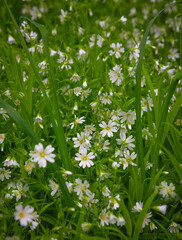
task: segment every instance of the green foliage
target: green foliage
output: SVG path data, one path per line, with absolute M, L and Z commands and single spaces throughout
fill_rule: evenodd
M 0 4 L 1 13 L 0 30 L 0 66 L 2 70 L 0 74 L 0 201 L 0 239 L 10 239 L 14 236 L 18 239 L 43 239 L 47 240 L 64 239 L 111 239 L 115 240 L 164 239 L 181 239 L 182 222 L 181 201 L 181 184 L 182 179 L 181 160 L 182 149 L 181 138 L 182 134 L 181 105 L 182 100 L 181 91 L 181 35 L 180 28 L 181 14 L 180 10 L 182 1 L 166 4 L 165 0 L 157 1 L 147 1 L 143 4 L 136 1 L 113 0 L 109 1 L 55 1 L 54 4 L 46 0 L 42 2 L 33 1 L 25 3 L 6 1 Z M 25 209 L 29 209 L 29 213 L 24 214 Z

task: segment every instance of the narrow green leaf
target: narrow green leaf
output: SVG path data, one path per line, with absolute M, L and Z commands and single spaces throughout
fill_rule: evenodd
M 123 216 L 125 220 L 126 224 L 125 222 L 126 231 L 127 229 L 127 233 L 130 237 L 132 234 L 132 225 L 131 220 L 127 207 L 125 205 L 123 200 L 121 198 L 120 205 L 122 210 Z
M 97 236 L 90 236 L 81 234 L 79 239 L 82 240 L 108 240 L 108 238 L 105 238 Z
M 177 98 L 168 115 L 168 120 L 169 118 L 170 123 L 174 123 L 173 122 L 178 112 L 181 107 L 182 99 L 182 95 Z M 164 142 L 170 128 L 171 127 L 166 125 L 164 131 L 163 137 L 162 138 L 162 142 L 161 142 L 163 145 L 163 141 Z
M 173 165 L 175 169 L 177 174 L 178 174 L 180 180 L 182 180 L 182 170 L 180 166 L 179 167 L 179 163 L 175 157 L 168 149 L 163 146 L 162 147 L 162 148 L 166 153 L 169 157 L 169 162 L 170 160 Z
M 41 214 L 48 208 L 56 202 L 54 201 L 48 204 L 47 202 L 46 205 L 42 208 L 41 209 L 39 213 L 40 214 Z
M 146 190 L 144 200 L 145 202 L 147 200 L 153 191 L 154 188 L 157 183 L 157 182 L 163 171 L 164 167 L 162 167 L 157 173 L 154 178 L 152 178 L 148 187 Z
M 123 232 L 118 229 L 113 227 L 106 227 L 108 226 L 104 227 L 104 229 L 110 230 L 114 232 L 115 232 L 119 233 L 116 235 L 119 236 L 121 240 L 123 239 L 124 240 L 129 240 L 129 238 L 123 233 L 121 233 Z
M 159 112 L 157 103 L 156 102 L 156 96 L 155 94 L 153 85 L 150 77 L 148 73 L 146 68 L 143 66 L 142 65 L 142 70 L 146 79 L 146 82 L 148 86 L 149 87 L 153 102 L 154 106 L 155 120 L 156 123 L 158 123 L 158 112 Z M 157 124 L 156 124 L 157 126 L 159 125 Z
M 0 101 L 0 107 L 1 107 L 7 111 L 7 112 L 22 129 L 27 135 L 31 137 L 31 138 L 35 144 L 38 144 L 40 141 L 39 137 L 36 135 L 26 122 L 19 114 L 16 110 L 7 103 L 1 100 Z

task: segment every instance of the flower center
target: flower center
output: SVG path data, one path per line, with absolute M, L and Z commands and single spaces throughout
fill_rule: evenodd
M 107 126 L 106 129 L 108 131 L 111 129 L 110 126 Z
M 40 155 L 40 157 L 44 158 L 45 157 L 45 153 L 43 152 L 41 152 Z
M 25 216 L 25 214 L 22 210 L 20 213 L 19 211 L 19 215 L 18 213 L 20 219 L 24 218 Z
M 106 216 L 103 214 L 102 213 L 101 218 L 103 221 L 106 220 Z
M 173 191 L 169 186 L 167 189 L 167 193 L 172 194 L 173 192 Z
M 120 72 L 116 72 L 118 77 L 120 77 Z
M 87 161 L 87 156 L 85 154 L 82 158 L 83 161 Z
M 119 50 L 118 47 L 115 47 L 114 50 L 116 52 L 120 51 Z

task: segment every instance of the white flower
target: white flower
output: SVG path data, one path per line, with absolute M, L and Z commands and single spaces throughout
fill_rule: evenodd
M 81 226 L 84 232 L 85 231 L 86 232 L 87 231 L 91 228 L 92 224 L 87 222 L 85 222 L 81 224 Z
M 33 230 L 37 227 L 40 222 L 40 220 L 38 218 L 39 216 L 36 211 L 33 211 L 32 214 L 33 219 L 32 220 L 30 227 L 31 230 Z
M 115 210 L 119 208 L 119 203 L 118 203 L 120 200 L 120 198 L 118 194 L 115 198 L 111 198 L 109 201 L 108 207 L 106 208 L 113 208 L 111 209 Z
M 76 192 L 79 197 L 79 200 L 82 200 L 83 194 L 84 192 L 88 197 L 92 196 L 92 192 L 87 188 L 89 188 L 89 184 L 87 180 L 84 180 L 83 184 L 82 181 L 82 180 L 78 178 L 79 179 L 75 179 L 76 184 L 77 184 L 74 188 L 74 192 Z
M 169 198 L 167 197 L 172 196 L 174 198 L 176 195 L 176 193 L 174 192 L 175 188 L 175 187 L 172 182 L 171 184 L 170 182 L 169 187 L 166 181 L 162 181 L 161 184 L 162 189 L 160 189 L 160 193 L 163 197 L 164 198 Z
M 27 161 L 26 161 L 24 166 L 25 170 L 29 173 L 27 174 L 31 174 L 33 168 L 35 168 L 35 164 L 33 162 Z
M 168 58 L 173 60 L 174 61 L 181 56 L 179 55 L 181 54 L 179 54 L 177 49 L 170 49 L 169 52 Z
M 59 58 L 57 60 L 58 63 L 62 63 L 65 59 L 65 54 L 59 50 L 58 51 Z
M 59 185 L 54 182 L 54 181 L 50 179 L 49 182 L 49 187 L 51 188 L 52 192 L 51 191 L 51 196 L 54 196 L 58 190 L 59 189 Z
M 155 206 L 152 208 L 160 212 L 165 215 L 166 214 L 167 206 L 168 205 L 162 205 L 158 206 Z
M 64 22 L 65 19 L 68 13 L 68 12 L 63 10 L 62 8 L 61 10 L 60 21 L 63 22 Z
M 94 165 L 93 161 L 91 159 L 95 158 L 95 154 L 94 156 L 93 152 L 91 152 L 88 154 L 87 155 L 87 150 L 86 148 L 82 148 L 81 150 L 80 148 L 80 153 L 76 153 L 75 161 L 76 159 L 76 161 L 80 161 L 79 166 L 84 168 L 86 167 L 90 167 Z
M 120 163 L 119 163 L 115 161 L 112 163 L 112 167 L 115 169 L 119 168 L 120 167 Z
M 41 116 L 40 115 L 39 113 L 34 119 L 34 125 L 36 123 L 40 123 L 38 124 L 42 123 L 43 120 Z
M 38 66 L 41 70 L 43 70 L 47 68 L 47 64 L 46 61 L 43 61 L 39 63 Z
M 155 229 L 157 229 L 157 226 L 152 222 L 150 222 L 150 230 L 153 231 Z
M 0 108 L 0 114 L 2 114 L 3 118 L 6 120 L 10 117 L 8 116 L 6 111 L 2 108 Z
M 96 36 L 94 33 L 90 38 L 90 42 L 89 45 L 91 49 L 95 44 L 96 40 Z M 102 46 L 104 39 L 99 35 L 97 35 L 97 45 L 98 47 L 102 47 Z
M 87 88 L 89 89 L 83 90 L 82 91 L 81 101 L 85 100 L 84 99 L 85 97 L 86 99 L 91 92 L 93 90 L 91 89 Z
M 150 112 L 151 111 L 153 106 L 153 102 L 151 98 L 149 96 L 145 99 L 144 97 L 141 101 L 141 103 L 142 111 L 143 111 L 147 112 L 149 107 Z
M 0 168 L 0 180 L 3 181 L 4 181 L 5 178 L 8 179 L 11 177 L 10 173 L 11 175 L 11 171 L 7 170 L 4 168 Z
M 33 215 L 32 214 L 34 210 L 34 208 L 28 205 L 24 208 L 23 208 L 22 204 L 15 206 L 16 212 L 15 211 L 14 216 L 15 220 L 19 220 L 20 221 L 20 225 L 23 226 L 27 226 L 29 222 L 30 223 L 31 223 L 33 219 Z
M 124 220 L 123 216 L 120 215 L 118 216 L 116 222 L 117 220 L 117 226 L 124 226 L 125 224 L 125 218 Z
M 93 34 L 90 38 L 89 47 L 92 48 L 95 44 L 96 38 L 95 34 Z
M 109 46 L 115 50 L 110 50 L 109 53 L 111 55 L 115 55 L 116 58 L 120 58 L 121 56 L 120 52 L 121 53 L 124 53 L 124 48 L 120 48 L 122 47 L 122 44 L 118 43 L 117 44 L 113 43 Z
M 150 212 L 147 214 L 146 215 L 142 224 L 142 228 L 143 228 L 150 223 L 151 220 L 149 219 L 152 217 L 152 213 Z
M 99 35 L 97 35 L 97 43 L 98 47 L 102 47 L 102 46 L 104 39 Z
M 129 150 L 133 150 L 133 149 L 135 146 L 132 142 L 136 141 L 135 140 L 131 134 L 130 136 L 126 138 L 126 135 L 124 134 L 120 134 L 120 139 L 116 139 L 118 145 L 121 145 L 121 147 L 123 151 L 127 151 L 129 148 Z
M 77 74 L 75 72 L 70 79 L 71 81 L 75 82 L 80 81 L 81 77 Z
M 69 192 L 71 193 L 72 192 L 72 188 L 73 184 L 70 182 L 65 182 Z
M 31 19 L 34 20 L 38 18 L 41 18 L 42 16 L 40 11 L 39 10 L 35 5 L 30 11 L 30 15 L 32 16 Z
M 132 52 L 131 52 L 129 57 L 130 61 L 134 58 L 136 61 L 138 60 L 140 52 L 139 48 L 136 44 L 135 48 L 132 49 Z
M 8 44 L 10 44 L 10 45 L 15 43 L 16 42 L 14 38 L 11 36 L 9 36 L 8 39 Z
M 54 150 L 54 148 L 50 145 L 49 145 L 44 149 L 43 145 L 41 144 L 43 143 L 38 143 L 40 144 L 35 145 L 35 147 L 34 151 L 31 151 L 29 155 L 31 156 L 31 161 L 34 162 L 38 162 L 39 167 L 44 167 L 44 169 L 47 165 L 47 161 L 53 163 L 55 162 L 54 158 L 57 156 L 51 152 L 55 151 Z
M 80 60 L 82 60 L 82 61 L 86 59 L 87 55 L 87 52 L 85 50 L 81 49 L 80 49 L 77 54 L 77 58 Z
M 21 200 L 21 197 L 27 197 L 26 193 L 29 189 L 29 188 L 27 184 L 23 186 L 22 182 L 18 182 L 15 187 L 17 188 L 14 190 L 12 190 L 13 195 L 16 196 L 16 200 L 17 202 L 20 198 Z
M 117 65 L 113 67 L 113 70 L 110 70 L 109 73 L 110 80 L 111 82 L 116 84 L 117 86 L 121 85 L 121 83 L 123 80 L 123 73 L 121 73 L 122 68 L 118 65 Z
M 133 212 L 141 212 L 143 208 L 143 202 L 139 201 L 141 202 L 136 202 L 136 204 L 132 209 Z
M 74 94 L 77 96 L 81 95 L 82 91 L 82 88 L 81 87 L 78 87 L 74 88 Z
M 103 93 L 103 96 L 100 97 L 101 102 L 106 105 L 107 104 L 111 104 L 112 102 L 110 99 L 110 95 L 109 97 L 108 93 Z
M 110 175 L 110 173 L 106 172 L 102 172 L 101 170 L 100 175 L 100 180 L 104 180 L 104 179 L 109 177 Z
M 6 237 L 5 240 L 20 240 L 20 238 L 16 236 L 11 236 L 13 237 Z
M 123 15 L 120 19 L 120 20 L 124 25 L 126 23 L 127 19 L 127 17 L 126 19 Z
M 123 165 L 123 170 L 125 170 L 128 166 L 129 165 L 137 166 L 137 164 L 133 163 L 133 160 L 136 158 L 137 154 L 136 156 L 135 152 L 131 152 L 133 153 L 131 155 L 128 149 L 125 153 L 124 151 L 124 158 L 120 158 L 120 160 Z
M 83 35 L 84 33 L 84 29 L 81 27 L 79 27 L 78 30 L 79 35 Z
M 129 129 L 131 129 L 131 125 L 134 124 L 134 123 L 136 119 L 136 112 L 131 110 L 130 110 L 127 112 L 122 111 L 121 114 L 121 123 L 122 123 L 126 121 L 127 121 L 127 122 Z
M 74 142 L 74 148 L 80 147 L 80 149 L 83 148 L 87 148 L 87 150 L 90 146 L 91 147 L 90 141 L 91 137 L 92 136 L 90 136 L 84 132 L 81 132 L 81 134 L 77 133 L 77 137 L 75 138 L 74 136 L 72 139 Z
M 89 125 L 86 125 L 84 129 L 84 130 L 87 136 L 88 135 L 89 135 L 93 133 L 93 131 L 95 131 L 96 130 L 93 124 Z
M 110 192 L 109 188 L 105 186 L 102 190 L 102 192 L 103 196 L 107 197 L 110 196 Z
M 117 217 L 113 214 L 110 212 L 109 213 L 109 223 L 111 224 L 115 224 L 117 221 Z
M 99 216 L 99 218 L 101 221 L 100 220 L 100 225 L 103 226 L 106 224 L 107 225 L 109 225 L 109 216 L 107 212 L 106 213 L 106 209 L 102 210 L 102 211 Z
M 178 230 L 182 230 L 182 226 L 181 225 L 176 223 L 176 222 L 173 221 L 169 227 L 169 231 L 172 233 L 176 233 L 180 231 Z
M 14 168 L 19 167 L 20 167 L 20 166 L 15 159 L 16 158 L 9 159 L 11 158 L 8 158 L 4 160 L 3 165 L 9 167 L 16 167 Z
M 110 120 L 108 124 L 106 124 L 103 120 L 101 124 L 98 125 L 102 128 L 104 129 L 99 133 L 103 136 L 104 137 L 107 133 L 108 137 L 113 137 L 113 132 L 117 132 L 117 127 L 113 127 L 117 124 L 111 120 Z
M 109 149 L 108 145 L 110 145 L 110 144 L 109 140 L 105 140 L 103 145 L 102 150 L 106 150 L 106 152 L 109 152 L 107 150 Z
M 3 143 L 5 138 L 5 134 L 0 134 L 0 144 L 2 144 Z
M 84 119 L 85 117 L 84 116 L 79 118 L 78 117 L 77 118 L 75 114 L 75 118 L 74 122 L 70 123 L 71 129 L 74 127 L 75 123 L 77 124 L 81 124 L 86 121 Z

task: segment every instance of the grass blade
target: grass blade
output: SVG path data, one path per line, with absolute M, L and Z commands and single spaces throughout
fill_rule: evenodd
M 179 167 L 179 163 L 173 154 L 167 149 L 163 146 L 162 147 L 162 148 L 166 153 L 169 157 L 169 159 L 173 165 L 175 170 L 176 170 L 176 172 L 178 175 L 180 180 L 182 180 L 182 170 L 180 166 Z
M 127 232 L 127 233 L 130 237 L 132 234 L 132 225 L 131 220 L 127 207 L 125 205 L 123 200 L 121 199 L 120 203 L 123 214 L 123 216 L 126 222 L 125 225 Z
M 1 107 L 6 110 L 8 114 L 12 117 L 17 124 L 18 125 L 20 126 L 27 135 L 31 137 L 31 138 L 35 144 L 38 144 L 40 141 L 39 137 L 36 135 L 26 122 L 19 114 L 16 110 L 7 103 L 1 100 L 0 101 L 0 107 Z

